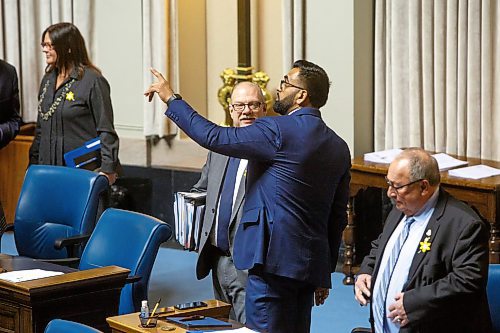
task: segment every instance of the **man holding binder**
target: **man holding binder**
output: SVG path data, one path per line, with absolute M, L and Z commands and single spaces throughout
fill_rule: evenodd
M 199 256 L 196 269 L 197 279 L 205 278 L 212 270 L 212 278 L 215 298 L 228 303 L 232 304 L 231 318 L 245 324 L 245 287 L 247 279 L 247 272 L 236 269 L 233 262 L 232 253 L 234 236 L 240 222 L 245 192 L 246 168 L 248 160 L 233 158 L 210 151 L 200 179 L 194 186 L 192 191 L 206 191 L 207 195 L 203 227 L 200 239 Z M 234 127 L 243 127 L 253 124 L 256 119 L 266 114 L 266 106 L 263 94 L 259 86 L 249 82 L 241 82 L 234 87 L 229 107 Z

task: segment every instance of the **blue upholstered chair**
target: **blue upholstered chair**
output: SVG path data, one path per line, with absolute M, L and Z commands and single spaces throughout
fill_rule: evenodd
M 167 241 L 171 236 L 172 232 L 169 225 L 153 217 L 140 213 L 110 208 L 105 211 L 100 218 L 98 223 L 86 246 L 81 258 L 79 268 L 81 270 L 113 265 L 129 269 L 131 283 L 126 284 L 121 293 L 119 308 L 119 314 L 125 314 L 139 311 L 142 300 L 147 299 L 148 293 L 148 287 L 151 271 L 161 243 Z
M 60 259 L 74 256 L 79 257 L 83 246 L 69 246 L 65 248 L 64 240 L 92 233 L 95 224 L 98 204 L 100 194 L 109 187 L 106 177 L 90 171 L 68 167 L 41 165 L 33 165 L 28 168 L 20 194 L 14 221 L 14 233 L 17 250 L 20 255 L 38 259 Z
M 487 292 L 488 300 L 493 327 L 493 333 L 500 333 L 500 264 L 489 264 L 489 275 L 488 279 Z
M 47 333 L 70 333 L 68 332 L 75 333 L 102 333 L 102 332 L 89 326 L 82 324 L 70 321 L 59 319 L 54 319 L 49 322 L 44 332 Z

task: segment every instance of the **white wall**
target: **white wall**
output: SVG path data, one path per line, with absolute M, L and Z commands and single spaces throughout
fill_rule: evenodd
M 144 89 L 142 76 L 145 69 L 142 68 L 142 24 L 141 1 L 125 0 L 107 0 L 103 1 L 95 1 L 96 40 L 94 44 L 96 51 L 96 58 L 92 60 L 101 70 L 111 85 L 111 96 L 114 110 L 116 131 L 120 137 L 143 137 L 143 97 L 142 93 Z
M 309 0 L 306 5 L 306 58 L 322 66 L 328 73 L 332 84 L 328 102 L 322 109 L 322 116 L 326 123 L 340 135 L 348 144 L 353 156 L 371 150 L 372 141 L 372 110 L 370 105 L 372 93 L 371 47 L 370 42 L 372 35 L 370 21 L 372 0 L 356 0 L 352 1 L 338 0 L 323 1 L 319 0 Z M 360 67 L 366 72 L 360 73 L 355 70 Z M 364 42 L 354 44 L 359 38 Z
M 372 91 L 371 49 L 369 44 L 371 37 L 370 7 L 373 0 L 307 0 L 306 5 L 306 58 L 324 67 L 330 77 L 332 84 L 328 103 L 323 109 L 323 117 L 328 125 L 347 141 L 353 155 L 358 155 L 371 149 L 373 134 L 371 101 Z M 96 1 L 97 57 L 94 61 L 109 81 L 112 89 L 112 97 L 115 114 L 115 125 L 121 137 L 142 137 L 142 104 L 143 100 L 142 65 L 142 33 L 141 0 L 107 0 Z M 225 67 L 237 67 L 236 1 L 232 0 L 201 0 L 206 8 L 207 44 L 200 43 L 201 52 L 206 54 L 206 74 L 201 74 L 206 82 L 206 103 L 197 102 L 209 119 L 217 123 L 224 119 L 223 111 L 217 100 L 217 89 L 223 85 L 219 75 Z M 258 65 L 256 70 L 265 70 L 271 77 L 268 87 L 272 94 L 282 76 L 281 35 L 281 1 L 258 0 L 253 2 L 253 8 L 258 11 L 256 34 L 252 39 L 261 40 L 252 60 Z M 365 38 L 355 44 L 359 37 Z M 190 76 L 190 82 L 196 76 Z

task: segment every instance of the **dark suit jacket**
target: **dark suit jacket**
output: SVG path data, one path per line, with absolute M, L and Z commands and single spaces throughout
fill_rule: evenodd
M 19 98 L 18 80 L 15 67 L 0 59 L 0 148 L 5 146 L 18 134 L 21 121 L 19 114 L 20 105 Z
M 401 328 L 400 333 L 467 332 L 491 332 L 491 324 L 486 293 L 486 287 L 488 272 L 488 250 L 489 228 L 471 208 L 441 190 L 434 212 L 429 221 L 423 236 L 425 239 L 427 230 L 431 230 L 431 250 L 424 253 L 417 250 L 411 265 L 407 282 L 403 288 L 404 296 L 403 302 L 410 324 L 406 327 Z M 373 242 L 370 254 L 364 259 L 359 272 L 372 275 L 371 285 L 374 286 L 385 245 L 402 217 L 402 213 L 394 208 L 387 218 L 382 234 Z
M 207 276 L 212 268 L 213 257 L 210 251 L 211 247 L 209 238 L 211 229 L 215 227 L 215 220 L 218 200 L 223 182 L 223 178 L 229 161 L 229 157 L 215 153 L 209 151 L 206 163 L 203 168 L 200 180 L 193 186 L 193 190 L 198 191 L 206 191 L 207 193 L 203 227 L 200 240 L 199 253 L 196 269 L 197 278 L 201 279 Z M 237 194 L 233 208 L 229 229 L 229 242 L 231 254 L 233 252 L 234 236 L 240 221 L 242 213 L 242 203 L 244 198 L 245 186 L 244 188 L 245 180 L 243 175 Z
M 243 214 L 234 244 L 234 260 L 237 268 L 242 270 L 260 266 L 268 273 L 307 282 L 315 286 L 331 287 L 330 276 L 336 265 L 341 234 L 346 224 L 346 210 L 350 177 L 350 154 L 347 144 L 322 121 L 319 109 L 303 108 L 287 116 L 259 118 L 252 126 L 237 128 L 220 127 L 199 116 L 185 101 L 177 100 L 171 103 L 165 114 L 199 144 L 221 154 L 248 159 L 246 196 Z

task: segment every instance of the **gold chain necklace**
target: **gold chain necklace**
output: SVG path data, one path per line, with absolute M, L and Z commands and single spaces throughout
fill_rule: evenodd
M 38 107 L 38 111 L 42 119 L 46 121 L 54 114 L 57 108 L 61 102 L 63 98 L 63 96 L 66 96 L 75 80 L 73 77 L 72 79 L 65 84 L 63 88 L 61 93 L 52 104 L 47 112 L 42 112 L 42 107 L 41 107 L 43 100 L 44 100 L 47 89 L 50 83 L 49 79 L 45 84 L 39 99 Z

